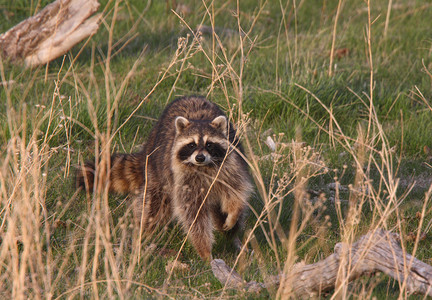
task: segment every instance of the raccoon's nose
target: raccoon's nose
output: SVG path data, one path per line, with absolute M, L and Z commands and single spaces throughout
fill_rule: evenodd
M 195 160 L 199 163 L 201 163 L 205 161 L 205 155 L 201 154 L 199 154 L 195 156 Z

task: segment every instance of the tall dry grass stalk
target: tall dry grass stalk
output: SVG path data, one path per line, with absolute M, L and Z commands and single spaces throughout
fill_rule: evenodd
M 333 63 L 335 52 L 335 47 L 337 31 L 337 26 L 340 14 L 343 7 L 343 5 L 344 1 L 340 0 L 339 0 L 334 20 L 334 23 L 332 37 L 332 41 L 330 53 L 330 58 L 328 75 L 331 76 L 333 76 Z

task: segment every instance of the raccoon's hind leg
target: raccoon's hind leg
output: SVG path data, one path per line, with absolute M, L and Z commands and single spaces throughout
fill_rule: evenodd
M 153 232 L 157 228 L 163 227 L 170 222 L 172 214 L 170 199 L 156 186 L 150 183 L 145 191 L 143 186 L 141 192 L 135 197 L 133 205 L 133 213 L 135 222 L 144 232 L 149 233 Z

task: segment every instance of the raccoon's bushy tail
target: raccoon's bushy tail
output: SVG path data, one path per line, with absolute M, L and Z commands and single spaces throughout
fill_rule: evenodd
M 138 193 L 140 189 L 144 184 L 144 179 L 145 157 L 140 151 L 139 153 L 125 154 L 113 154 L 111 157 L 111 165 L 109 173 L 109 191 L 111 192 L 123 194 L 128 193 Z M 76 183 L 78 189 L 80 187 L 92 193 L 94 188 L 95 176 L 95 162 L 87 161 L 84 166 L 79 168 L 76 174 Z M 103 185 L 106 184 L 106 178 L 104 182 L 99 182 Z M 108 178 L 108 175 L 103 177 Z

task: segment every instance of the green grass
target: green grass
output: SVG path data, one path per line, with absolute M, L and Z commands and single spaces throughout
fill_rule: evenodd
M 336 52 L 330 77 L 329 68 L 337 1 L 240 1 L 240 25 L 247 36 L 242 40 L 243 58 L 240 49 L 236 1 L 204 2 L 196 0 L 176 1 L 190 8 L 183 20 L 167 9 L 166 1 L 131 1 L 118 2 L 118 12 L 112 36 L 114 46 L 108 44 L 115 2 L 102 2 L 100 11 L 104 10 L 104 22 L 86 45 L 82 42 L 65 55 L 43 66 L 29 69 L 2 59 L 2 82 L 14 81 L 6 87 L 0 87 L 0 100 L 1 202 L 1 230 L 5 234 L 15 228 L 17 236 L 21 236 L 26 217 L 13 214 L 15 205 L 29 194 L 30 199 L 39 199 L 41 212 L 33 215 L 44 240 L 25 242 L 15 253 L 22 256 L 27 246 L 42 243 L 41 261 L 33 266 L 49 265 L 53 275 L 27 280 L 21 291 L 27 296 L 48 293 L 48 285 L 41 278 L 61 278 L 49 293 L 55 295 L 126 297 L 156 296 L 159 291 L 176 297 L 234 297 L 239 293 L 243 298 L 276 297 L 276 291 L 264 291 L 259 295 L 227 290 L 214 278 L 208 265 L 200 261 L 191 245 L 187 242 L 179 259 L 188 265 L 188 271 L 173 274 L 169 285 L 165 269 L 167 262 L 174 259 L 184 240 L 180 229 L 171 224 L 160 239 L 142 241 L 140 260 L 127 269 L 135 256 L 132 231 L 122 227 L 129 202 L 122 196 L 109 196 L 109 212 L 88 211 L 91 204 L 83 193 L 75 194 L 73 175 L 77 166 L 100 151 L 101 138 L 108 129 L 112 137 L 110 152 L 135 152 L 146 138 L 167 103 L 179 95 L 203 94 L 231 113 L 233 122 L 244 124 L 238 108 L 247 116 L 248 155 L 258 157 L 258 168 L 251 172 L 262 177 L 266 193 L 258 188 L 250 203 L 259 216 L 268 200 L 275 205 L 274 213 L 281 212 L 278 219 L 265 212 L 261 225 L 253 233 L 259 245 L 236 267 L 245 279 L 263 281 L 268 274 L 276 274 L 283 269 L 288 252 L 281 236 L 275 238 L 275 249 L 266 238 L 273 222 L 281 227 L 287 237 L 292 226 L 296 181 L 304 175 L 308 179 L 306 189 L 325 193 L 326 199 L 307 219 L 308 209 L 303 207 L 300 214 L 305 226 L 299 231 L 296 241 L 298 259 L 311 263 L 331 254 L 335 244 L 349 234 L 340 225 L 347 220 L 349 201 L 354 192 L 341 191 L 342 217 L 338 216 L 329 184 L 339 180 L 344 188 L 355 182 L 356 175 L 363 169 L 362 186 L 368 186 L 383 203 L 393 203 L 384 183 L 399 178 L 400 184 L 395 193 L 401 204 L 386 218 L 387 228 L 400 232 L 408 251 L 413 251 L 414 243 L 404 239 L 411 232 L 423 231 L 427 237 L 418 243 L 417 258 L 430 263 L 432 235 L 431 227 L 432 207 L 428 202 L 421 224 L 416 214 L 429 199 L 425 194 L 430 187 L 432 175 L 432 112 L 431 108 L 432 78 L 430 24 L 432 5 L 426 1 L 393 1 L 387 31 L 385 27 L 389 1 L 377 0 L 371 4 L 371 40 L 373 91 L 371 96 L 367 35 L 368 7 L 365 1 L 347 2 L 343 5 L 338 21 L 334 48 Z M 1 33 L 33 14 L 36 6 L 42 7 L 51 1 L 2 1 L 0 7 L 0 29 Z M 347 296 L 363 298 L 367 290 L 379 298 L 405 296 L 389 278 L 381 276 L 350 284 Z M 357 209 L 362 218 L 351 230 L 357 237 L 376 226 L 377 205 L 368 194 Z M 106 224 L 111 231 L 108 242 L 115 246 L 122 242 L 122 256 L 103 245 L 97 263 L 94 256 L 98 232 L 92 220 L 99 214 L 108 213 Z M 197 42 L 188 28 L 196 29 L 199 24 L 211 25 L 206 5 L 212 15 L 222 44 L 212 45 L 213 36 L 205 33 Z M 5 283 L 8 276 L 18 276 L 18 271 L 8 271 L 6 267 L 14 261 L 1 254 L 0 276 L 4 286 L 0 292 L 13 296 L 12 282 Z M 238 256 L 226 245 L 222 236 L 218 236 L 213 252 L 214 257 L 223 258 L 231 267 Z M 264 142 L 269 135 L 278 140 L 280 132 L 284 134 L 280 141 L 289 147 L 275 151 L 283 158 L 278 162 L 262 158 L 272 153 Z M 289 179 L 283 190 L 281 199 L 265 198 L 269 191 L 275 192 L 284 174 Z M 114 266 L 107 260 L 110 254 L 117 260 L 118 276 L 125 281 L 116 286 Z M 290 144 L 294 139 L 311 147 L 311 152 L 305 153 Z M 250 213 L 246 232 L 255 226 L 257 215 Z M 165 244 L 174 254 L 158 255 Z M 90 256 L 84 271 L 80 267 L 86 253 Z M 136 69 L 121 90 L 122 83 L 135 65 Z M 108 49 L 113 49 L 108 70 L 106 60 Z M 37 274 L 30 263 L 25 275 Z M 41 163 L 40 169 L 27 162 L 32 159 Z M 405 196 L 404 191 L 415 181 L 413 189 Z M 373 114 L 370 113 L 369 97 L 373 99 Z M 179 40 L 185 38 L 184 48 L 178 48 Z M 60 268 L 62 260 L 69 260 L 67 267 Z M 366 152 L 364 159 L 359 158 L 365 144 Z M 153 242 L 157 251 L 147 249 Z M 360 138 L 359 127 L 367 137 Z M 27 187 L 38 186 L 33 193 Z M 22 145 L 31 147 L 26 153 Z

